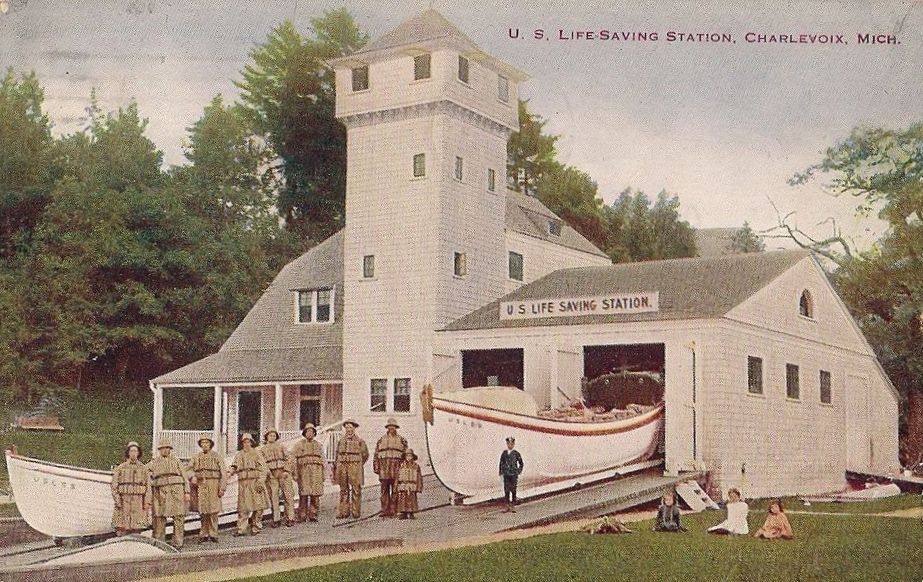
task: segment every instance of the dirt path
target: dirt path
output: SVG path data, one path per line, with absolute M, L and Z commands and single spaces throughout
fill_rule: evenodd
M 514 531 L 466 537 L 446 542 L 419 544 L 408 544 L 399 548 L 395 548 L 291 559 L 245 566 L 148 579 L 149 582 L 215 582 L 260 576 L 313 567 L 395 555 L 422 553 L 436 551 L 469 547 L 509 540 L 522 539 L 534 536 L 579 530 L 594 520 L 589 518 L 562 522 L 546 526 Z M 656 511 L 640 511 L 618 514 L 617 518 L 626 523 L 648 520 L 656 516 Z

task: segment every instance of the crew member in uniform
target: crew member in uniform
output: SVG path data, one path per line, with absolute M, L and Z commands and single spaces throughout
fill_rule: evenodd
M 418 511 L 418 494 L 423 490 L 422 472 L 417 460 L 417 456 L 412 449 L 405 450 L 404 459 L 398 471 L 397 488 L 397 510 L 400 514 L 399 519 L 415 519 L 414 513 Z
M 189 475 L 181 462 L 173 453 L 172 443 L 163 437 L 157 445 L 159 455 L 148 463 L 151 479 L 153 502 L 153 534 L 156 539 L 164 541 L 167 518 L 173 518 L 173 544 L 177 549 L 182 548 L 184 541 L 184 523 L 190 496 L 190 488 Z
M 150 526 L 149 516 L 152 502 L 152 493 L 149 470 L 140 460 L 141 449 L 137 442 L 129 442 L 126 447 L 124 456 L 126 460 L 114 469 L 111 486 L 114 503 L 112 524 L 119 536 L 142 531 Z
M 297 522 L 309 521 L 316 522 L 319 510 L 319 501 L 324 489 L 324 476 L 325 464 L 322 444 L 314 440 L 318 429 L 311 423 L 307 423 L 304 427 L 302 432 L 303 438 L 295 446 L 292 453 L 295 460 L 295 472 L 294 477 L 297 483 L 299 494 L 299 502 L 297 516 Z
M 340 499 L 336 518 L 346 518 L 350 516 L 359 519 L 361 510 L 361 490 L 364 480 L 364 465 L 369 457 L 368 448 L 364 440 L 358 437 L 355 433 L 358 423 L 352 419 L 348 419 L 343 422 L 344 434 L 337 446 L 334 472 L 335 478 L 340 488 Z
M 210 436 L 202 435 L 197 442 L 202 451 L 194 455 L 190 462 L 190 468 L 193 473 L 192 483 L 196 486 L 195 496 L 196 508 L 200 515 L 201 523 L 199 534 L 200 542 L 218 542 L 218 516 L 222 509 L 222 498 L 225 492 L 226 486 L 225 464 L 222 456 L 214 451 L 214 442 Z
M 508 503 L 506 512 L 515 512 L 516 494 L 518 478 L 522 471 L 524 466 L 523 460 L 521 455 L 515 448 L 515 438 L 511 436 L 506 438 L 507 449 L 501 453 L 499 464 L 499 474 L 503 477 L 504 492 L 504 496 Z
M 262 530 L 262 513 L 268 506 L 266 496 L 265 482 L 269 474 L 262 455 L 257 449 L 253 448 L 254 441 L 252 435 L 248 433 L 244 433 L 241 438 L 242 450 L 237 453 L 231 465 L 230 475 L 238 475 L 238 515 L 236 536 L 246 535 L 249 522 L 250 535 L 256 535 Z
M 273 520 L 271 526 L 275 528 L 279 527 L 281 514 L 280 507 L 280 501 L 284 499 L 285 513 L 284 525 L 289 526 L 294 525 L 294 493 L 292 479 L 292 465 L 290 456 L 279 439 L 279 432 L 274 428 L 270 428 L 264 434 L 264 444 L 260 449 L 269 472 L 267 483 L 273 514 Z
M 396 485 L 398 474 L 407 446 L 407 440 L 396 432 L 399 426 L 394 418 L 389 418 L 385 426 L 387 432 L 377 441 L 373 462 L 373 470 L 379 476 L 381 491 L 381 517 L 394 517 L 397 498 Z

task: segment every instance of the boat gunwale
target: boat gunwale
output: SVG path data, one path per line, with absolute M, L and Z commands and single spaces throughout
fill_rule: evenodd
M 502 410 L 485 406 L 460 402 L 433 396 L 433 407 L 448 414 L 454 414 L 466 417 L 511 427 L 562 436 L 604 436 L 628 432 L 645 426 L 662 418 L 665 408 L 665 404 L 662 400 L 654 409 L 632 418 L 610 421 L 576 422 L 557 419 L 550 419 Z M 514 419 L 509 420 L 486 415 L 482 413 L 451 409 L 453 405 L 468 407 L 528 419 L 533 422 L 528 423 Z M 562 427 L 553 427 L 541 426 L 538 422 L 558 423 Z M 585 430 L 574 430 L 575 427 L 584 427 Z M 442 403 L 447 403 L 450 409 L 447 409 Z M 441 405 L 435 404 L 438 399 Z M 568 429 L 563 427 L 572 427 Z
M 82 467 L 51 462 L 35 458 L 12 453 L 8 449 L 5 456 L 15 460 L 58 469 L 64 469 L 81 473 L 89 473 L 94 475 L 108 477 L 108 480 L 104 483 L 109 483 L 113 474 L 112 471 L 101 470 Z M 95 479 L 91 479 L 80 475 L 68 475 L 60 473 L 32 468 L 30 469 L 80 480 L 96 482 L 104 482 Z

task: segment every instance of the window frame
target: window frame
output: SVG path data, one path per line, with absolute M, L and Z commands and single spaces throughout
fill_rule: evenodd
M 455 161 L 453 175 L 454 179 L 460 182 L 463 182 L 464 176 L 464 157 L 455 155 Z
M 785 365 L 785 377 L 786 399 L 793 401 L 800 401 L 800 368 L 799 364 L 787 363 Z M 794 379 L 795 396 L 792 396 L 792 385 L 790 381 L 793 377 Z M 790 374 L 793 369 L 794 371 L 794 375 Z
M 487 190 L 490 192 L 496 192 L 496 171 L 492 168 L 487 168 Z
M 809 289 L 805 288 L 798 295 L 798 299 L 797 304 L 799 317 L 811 321 L 816 321 L 816 303 L 813 294 Z M 805 298 L 806 300 L 806 308 L 805 305 Z
M 825 405 L 833 405 L 832 397 L 833 391 L 832 378 L 832 374 L 830 371 L 821 369 L 819 372 L 819 403 Z M 827 381 L 827 397 L 825 401 L 824 397 L 824 380 L 825 376 Z
M 363 279 L 375 279 L 375 254 L 363 255 L 362 276 Z
M 459 82 L 470 86 L 470 60 L 466 57 L 462 55 L 458 55 L 458 64 L 456 77 Z M 464 72 L 464 79 L 463 76 L 463 70 Z
M 392 412 L 399 414 L 412 414 L 412 379 L 409 377 L 393 377 L 391 384 L 393 388 L 391 396 Z M 406 380 L 406 390 L 407 406 L 406 410 L 399 410 L 397 404 L 399 383 Z M 405 396 L 403 393 L 399 396 Z
M 519 282 L 524 282 L 524 254 L 515 251 L 509 250 L 508 253 L 508 279 Z M 519 257 L 519 278 L 513 277 L 513 259 L 514 255 Z
M 455 277 L 462 278 L 466 277 L 468 273 L 467 257 L 465 252 L 455 251 L 453 255 L 453 273 Z
M 510 103 L 510 82 L 509 78 L 503 75 L 498 75 L 498 92 L 497 99 L 506 104 Z
M 413 56 L 414 62 L 414 81 L 422 81 L 432 79 L 432 53 L 424 53 Z M 418 76 L 419 71 L 418 62 L 422 57 L 426 57 L 426 76 Z
M 306 289 L 298 289 L 294 290 L 294 322 L 298 325 L 328 325 L 335 322 L 335 286 L 329 287 Z M 319 293 L 324 291 L 329 291 L 329 310 L 328 319 L 321 321 L 317 319 L 319 300 Z M 301 321 L 301 300 L 302 294 L 310 294 L 311 300 L 310 321 Z
M 388 411 L 388 390 L 389 378 L 385 377 L 385 378 L 378 377 L 376 378 L 370 378 L 368 383 L 369 389 L 368 409 L 370 414 L 386 414 Z M 374 391 L 376 382 L 380 382 L 379 388 L 383 388 L 383 393 L 379 394 L 375 394 Z M 381 408 L 375 408 L 375 399 L 381 397 Z
M 756 355 L 748 354 L 747 357 L 747 394 L 754 396 L 765 396 L 765 373 L 764 358 Z M 753 385 L 751 379 L 751 360 L 759 363 L 759 391 L 752 391 Z
M 351 68 L 351 88 L 353 93 L 356 93 L 370 90 L 370 68 L 368 64 L 359 66 Z M 365 73 L 364 87 L 357 88 L 357 79 L 356 72 L 364 69 Z
M 426 156 L 425 152 L 419 152 L 421 153 L 414 154 L 412 158 L 412 172 L 413 178 L 422 178 L 426 177 Z M 421 162 L 421 173 L 418 173 L 418 158 Z

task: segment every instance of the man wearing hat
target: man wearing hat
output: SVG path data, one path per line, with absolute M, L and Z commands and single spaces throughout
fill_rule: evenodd
M 515 448 L 515 438 L 510 436 L 505 439 L 507 447 L 501 454 L 499 464 L 499 474 L 503 477 L 504 491 L 504 497 L 508 504 L 505 512 L 515 512 L 516 496 L 516 491 L 518 482 L 518 478 L 522 471 L 524 466 L 521 454 Z
M 359 518 L 361 513 L 361 490 L 364 480 L 364 472 L 363 468 L 369 457 L 369 452 L 365 441 L 356 435 L 355 430 L 359 425 L 354 419 L 348 419 L 343 422 L 344 434 L 337 446 L 334 473 L 335 478 L 340 488 L 340 499 L 336 518 L 346 518 L 350 515 L 354 518 Z
M 325 468 L 323 448 L 321 444 L 315 440 L 317 429 L 310 421 L 304 427 L 302 432 L 303 438 L 298 441 L 293 450 L 295 461 L 295 473 L 294 477 L 298 485 L 299 501 L 297 516 L 297 522 L 309 521 L 316 522 L 319 510 L 319 499 L 323 495 L 324 485 L 324 472 Z
M 201 451 L 193 456 L 190 463 L 190 467 L 194 474 L 192 482 L 196 487 L 195 501 L 201 520 L 201 526 L 199 534 L 200 542 L 218 542 L 218 516 L 222 509 L 222 498 L 225 492 L 226 486 L 225 464 L 221 455 L 214 451 L 214 442 L 209 435 L 201 435 L 198 440 Z
M 398 472 L 397 487 L 397 510 L 400 514 L 399 519 L 415 519 L 414 513 L 418 511 L 418 494 L 423 490 L 422 472 L 417 460 L 417 456 L 412 449 L 408 448 L 404 454 L 404 460 L 401 464 Z
M 184 523 L 190 496 L 189 474 L 178 458 L 174 455 L 171 442 L 165 438 L 161 438 L 157 445 L 158 456 L 149 462 L 148 466 L 151 476 L 153 504 L 153 534 L 156 539 L 164 541 L 167 518 L 172 516 L 174 545 L 177 549 L 182 548 L 184 540 Z
M 273 520 L 271 526 L 275 528 L 279 527 L 281 514 L 280 507 L 280 498 L 284 498 L 285 510 L 285 519 L 283 523 L 287 526 L 292 526 L 294 522 L 294 493 L 291 473 L 292 469 L 291 457 L 279 439 L 279 432 L 274 428 L 270 428 L 264 434 L 264 444 L 260 449 L 269 472 L 267 483 L 273 514 Z
M 147 468 L 140 460 L 141 449 L 137 442 L 132 441 L 127 444 L 124 455 L 126 460 L 117 466 L 114 471 L 111 484 L 114 506 L 112 524 L 119 536 L 131 533 L 136 533 L 148 528 L 150 524 L 149 514 L 151 509 L 152 499 L 152 491 L 150 481 L 150 474 Z
M 408 445 L 406 439 L 397 433 L 399 426 L 394 418 L 389 418 L 385 424 L 386 432 L 377 442 L 373 461 L 373 470 L 379 476 L 381 491 L 381 517 L 391 517 L 395 515 L 395 508 L 397 499 L 396 482 L 403 457 Z
M 241 437 L 242 449 L 236 455 L 231 465 L 231 475 L 238 475 L 238 515 L 236 536 L 246 535 L 248 523 L 251 535 L 256 535 L 262 530 L 262 513 L 267 507 L 265 483 L 268 476 L 268 472 L 262 454 L 253 447 L 254 443 L 253 435 L 245 433 Z

